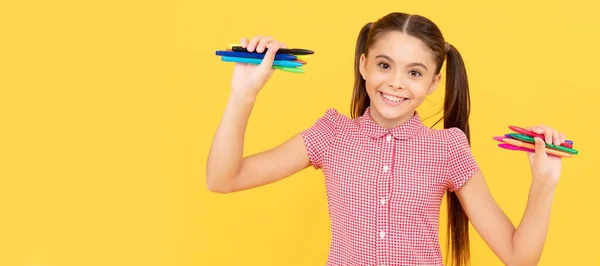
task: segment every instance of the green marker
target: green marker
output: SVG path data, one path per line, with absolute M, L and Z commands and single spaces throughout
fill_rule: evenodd
M 554 144 L 550 144 L 546 143 L 546 147 L 551 148 L 557 150 L 563 151 L 568 153 L 577 155 L 579 151 L 572 149 L 562 146 L 555 146 Z M 515 133 L 510 133 L 509 135 L 516 139 L 526 142 L 531 143 L 535 143 L 535 139 L 531 137 L 526 135 Z
M 278 69 L 283 71 L 295 73 L 305 73 L 304 69 L 297 68 L 293 67 L 286 67 L 274 65 L 272 65 L 272 68 Z

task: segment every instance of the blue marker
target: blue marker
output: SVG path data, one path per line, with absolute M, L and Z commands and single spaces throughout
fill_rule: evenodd
M 252 64 L 261 64 L 262 60 L 262 59 L 253 58 L 233 57 L 224 56 L 220 58 L 222 61 L 229 62 L 245 63 Z M 282 60 L 274 60 L 273 63 L 274 66 L 289 67 L 300 67 L 304 64 L 297 62 Z
M 228 51 L 218 50 L 217 52 L 216 50 L 216 55 L 222 56 L 235 57 L 254 58 L 263 59 L 265 55 L 265 53 L 258 53 L 244 52 Z M 297 57 L 293 55 L 287 54 L 276 54 L 275 56 L 275 60 L 286 60 L 293 61 L 297 59 Z

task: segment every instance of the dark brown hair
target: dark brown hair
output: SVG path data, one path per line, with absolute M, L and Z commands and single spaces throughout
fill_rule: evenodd
M 435 74 L 439 74 L 443 64 L 446 59 L 446 76 L 445 93 L 443 109 L 443 116 L 432 127 L 443 119 L 445 129 L 455 127 L 461 129 L 466 135 L 470 144 L 469 118 L 470 110 L 470 101 L 468 81 L 465 66 L 462 58 L 457 49 L 446 41 L 437 25 L 430 20 L 422 16 L 395 12 L 387 15 L 372 23 L 367 23 L 360 31 L 356 45 L 354 69 L 355 79 L 351 105 L 351 116 L 355 118 L 362 115 L 371 103 L 366 91 L 365 81 L 362 76 L 359 69 L 361 54 L 368 55 L 369 48 L 381 34 L 390 31 L 399 31 L 420 39 L 429 47 L 436 63 L 436 70 Z M 452 265 L 469 265 L 470 255 L 469 232 L 469 221 L 455 193 L 448 191 L 447 195 L 448 213 L 448 230 L 449 235 L 447 245 L 451 243 Z

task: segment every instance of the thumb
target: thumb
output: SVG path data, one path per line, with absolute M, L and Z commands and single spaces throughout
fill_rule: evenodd
M 278 47 L 274 45 L 269 46 L 268 44 L 267 46 L 267 50 L 263 59 L 261 62 L 260 67 L 263 68 L 264 71 L 270 71 L 273 65 L 273 64 Z
M 547 156 L 546 151 L 546 143 L 541 138 L 537 137 L 534 138 L 535 144 L 535 155 L 538 156 Z

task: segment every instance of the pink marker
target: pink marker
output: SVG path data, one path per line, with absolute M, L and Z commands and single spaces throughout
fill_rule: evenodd
M 512 145 L 504 143 L 498 144 L 499 147 L 509 150 L 522 151 L 535 153 L 535 150 L 530 149 L 521 147 L 519 147 Z
M 503 140 L 502 139 L 506 137 L 498 136 L 494 136 L 493 139 L 497 141 L 503 142 Z
M 530 153 L 535 153 L 535 150 L 527 148 L 515 146 L 510 144 L 505 143 L 502 143 L 498 144 L 498 147 L 503 148 L 509 150 L 518 151 L 522 151 Z M 549 157 L 550 156 L 558 157 L 560 158 L 561 156 L 550 154 L 547 153 Z

